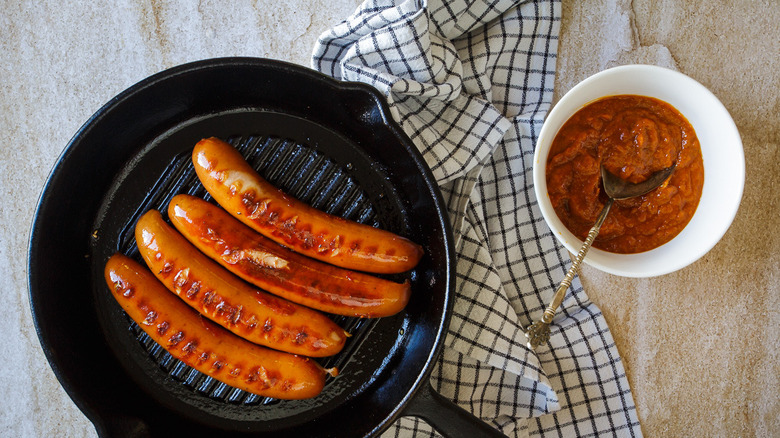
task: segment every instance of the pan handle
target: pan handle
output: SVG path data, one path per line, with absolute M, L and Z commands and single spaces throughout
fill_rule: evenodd
M 404 414 L 421 418 L 430 424 L 440 433 L 448 438 L 498 437 L 505 438 L 505 435 L 464 409 L 437 393 L 430 384 L 424 384 L 411 399 L 405 409 Z

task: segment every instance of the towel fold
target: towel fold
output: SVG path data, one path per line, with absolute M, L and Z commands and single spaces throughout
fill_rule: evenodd
M 533 192 L 532 170 L 534 145 L 545 116 L 552 103 L 561 8 L 559 1 L 419 0 L 394 1 L 366 0 L 349 18 L 321 35 L 313 50 L 312 67 L 335 78 L 372 84 L 386 96 L 392 115 L 421 152 L 439 184 L 446 201 L 455 234 L 457 259 L 456 297 L 445 348 L 431 377 L 434 388 L 509 436 L 641 436 L 639 422 L 621 360 L 600 310 L 590 302 L 576 278 L 553 325 L 550 343 L 531 352 L 525 345 L 524 326 L 539 318 L 571 260 L 544 222 Z M 385 436 L 437 436 L 420 418 L 402 417 L 386 432 Z

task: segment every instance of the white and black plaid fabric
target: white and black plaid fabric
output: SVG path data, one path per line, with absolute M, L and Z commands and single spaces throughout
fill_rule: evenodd
M 523 328 L 540 316 L 571 261 L 569 255 L 556 241 L 543 220 L 533 192 L 532 169 L 535 140 L 552 101 L 561 6 L 558 0 L 517 1 L 485 0 L 366 0 L 350 17 L 322 35 L 314 48 L 312 67 L 337 79 L 370 83 L 386 95 L 394 117 L 419 148 L 436 177 L 447 200 L 457 244 L 457 297 L 444 352 L 433 374 L 433 388 L 510 436 L 641 436 L 641 432 L 633 399 L 617 349 L 600 310 L 590 302 L 576 279 L 553 325 L 550 343 L 534 352 L 526 348 Z M 384 436 L 437 436 L 430 426 L 417 418 L 403 417 Z

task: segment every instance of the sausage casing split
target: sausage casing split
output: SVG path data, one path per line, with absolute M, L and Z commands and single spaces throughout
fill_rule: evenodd
M 341 351 L 348 334 L 324 314 L 256 289 L 232 274 L 201 253 L 164 220 L 158 211 L 150 210 L 139 219 L 135 229 L 136 239 L 140 253 L 154 275 L 169 289 L 202 314 L 236 334 L 252 342 L 291 353 L 314 357 L 330 356 Z
M 286 194 L 262 178 L 231 145 L 217 138 L 209 138 L 198 141 L 193 151 L 193 162 L 197 174 L 206 189 L 222 207 L 248 226 L 272 240 L 304 255 L 344 268 L 367 272 L 387 274 L 405 272 L 416 266 L 423 254 L 422 247 L 407 239 L 390 232 L 331 215 L 308 205 Z
M 323 311 L 341 315 L 361 317 L 381 317 L 393 315 L 404 308 L 410 297 L 410 282 L 398 283 L 363 273 L 343 269 L 302 256 L 266 238 L 244 225 L 219 207 L 199 198 L 188 195 L 177 195 L 171 201 L 168 208 L 168 217 L 181 234 L 202 252 L 238 276 L 262 289 L 297 303 Z
M 133 260 L 121 254 L 116 254 L 109 259 L 104 270 L 105 279 L 114 297 L 129 316 L 156 342 L 177 359 L 197 370 L 231 386 L 262 396 L 283 399 L 300 399 L 314 397 L 322 391 L 327 371 L 311 359 L 262 347 L 242 339 L 204 318 L 171 293 L 145 268 Z

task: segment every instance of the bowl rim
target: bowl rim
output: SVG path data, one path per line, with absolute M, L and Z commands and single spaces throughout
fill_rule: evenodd
M 718 243 L 733 222 L 740 204 L 744 189 L 745 166 L 743 145 L 737 127 L 728 111 L 719 99 L 701 83 L 678 71 L 659 66 L 644 64 L 632 64 L 606 69 L 592 75 L 577 84 L 562 96 L 548 114 L 538 136 L 534 153 L 533 170 L 534 190 L 542 216 L 555 237 L 568 251 L 577 254 L 583 242 L 566 229 L 554 211 L 548 197 L 544 170 L 550 144 L 564 122 L 576 111 L 599 98 L 612 95 L 629 94 L 642 95 L 669 100 L 659 97 L 667 87 L 695 96 L 698 100 L 693 105 L 707 106 L 709 111 L 719 116 L 718 128 L 723 132 L 730 148 L 724 148 L 731 174 L 727 196 L 718 198 L 720 202 L 717 217 L 708 219 L 713 225 L 707 234 L 696 239 L 696 245 L 680 245 L 695 218 L 699 223 L 703 214 L 701 201 L 687 227 L 671 241 L 655 249 L 635 254 L 615 254 L 591 247 L 583 262 L 602 271 L 624 277 L 651 277 L 663 275 L 682 269 L 701 258 Z M 707 178 L 707 162 L 718 162 L 711 147 L 706 150 L 702 144 L 702 151 L 705 162 L 705 189 L 715 184 L 714 178 Z M 690 116 L 690 109 L 682 110 L 678 102 L 670 103 L 690 121 L 700 138 L 700 134 Z M 597 92 L 603 88 L 619 90 L 627 87 L 639 91 Z M 667 257 L 676 252 L 675 257 Z M 652 80 L 639 83 L 648 78 Z

